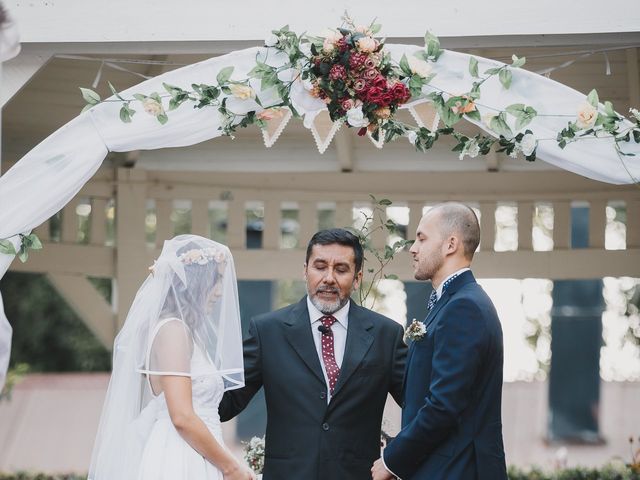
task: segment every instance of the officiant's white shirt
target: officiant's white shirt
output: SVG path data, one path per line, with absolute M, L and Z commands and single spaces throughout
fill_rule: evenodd
M 341 368 L 344 355 L 348 326 L 348 314 L 350 305 L 350 301 L 339 310 L 332 315 L 337 319 L 332 328 L 334 339 L 334 352 L 337 365 Z M 326 316 L 315 307 L 307 295 L 307 304 L 313 337 L 316 349 L 327 387 L 327 404 L 331 398 L 331 394 L 328 386 L 329 382 L 322 356 L 321 343 L 322 333 L 317 329 L 321 324 L 320 318 Z

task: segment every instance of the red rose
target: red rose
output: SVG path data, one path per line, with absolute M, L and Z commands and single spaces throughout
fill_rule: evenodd
M 368 101 L 374 103 L 378 103 L 382 100 L 384 92 L 381 88 L 373 86 L 367 90 L 366 97 Z
M 387 86 L 387 81 L 382 75 L 378 75 L 373 79 L 372 84 L 377 87 L 382 88 L 388 87 Z
M 407 87 L 403 83 L 399 82 L 393 86 L 391 91 L 395 99 L 400 103 L 405 103 L 410 99 L 411 95 Z
M 392 103 L 394 101 L 395 97 L 392 91 L 386 91 L 383 95 L 383 99 L 384 105 L 388 105 Z

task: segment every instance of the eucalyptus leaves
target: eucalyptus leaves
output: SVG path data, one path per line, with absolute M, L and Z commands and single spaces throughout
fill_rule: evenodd
M 17 255 L 22 262 L 26 262 L 29 255 L 29 250 L 38 250 L 43 248 L 42 243 L 35 233 L 27 235 L 19 234 L 20 245 L 17 251 L 16 249 L 11 241 L 6 239 L 0 239 L 0 254 Z

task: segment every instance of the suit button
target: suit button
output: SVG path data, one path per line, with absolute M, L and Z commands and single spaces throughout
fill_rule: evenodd
M 328 431 L 330 428 L 328 423 L 324 423 L 322 424 L 322 428 L 324 431 Z
M 320 398 L 322 399 L 326 399 L 327 394 L 325 393 L 327 392 L 322 391 L 320 394 Z

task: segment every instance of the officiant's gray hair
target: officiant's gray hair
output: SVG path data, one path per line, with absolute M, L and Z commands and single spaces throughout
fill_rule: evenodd
M 480 228 L 478 219 L 473 209 L 465 204 L 454 202 L 446 202 L 433 207 L 432 211 L 438 214 L 443 236 L 447 236 L 456 233 L 461 236 L 465 257 L 470 260 L 472 259 L 480 241 Z

